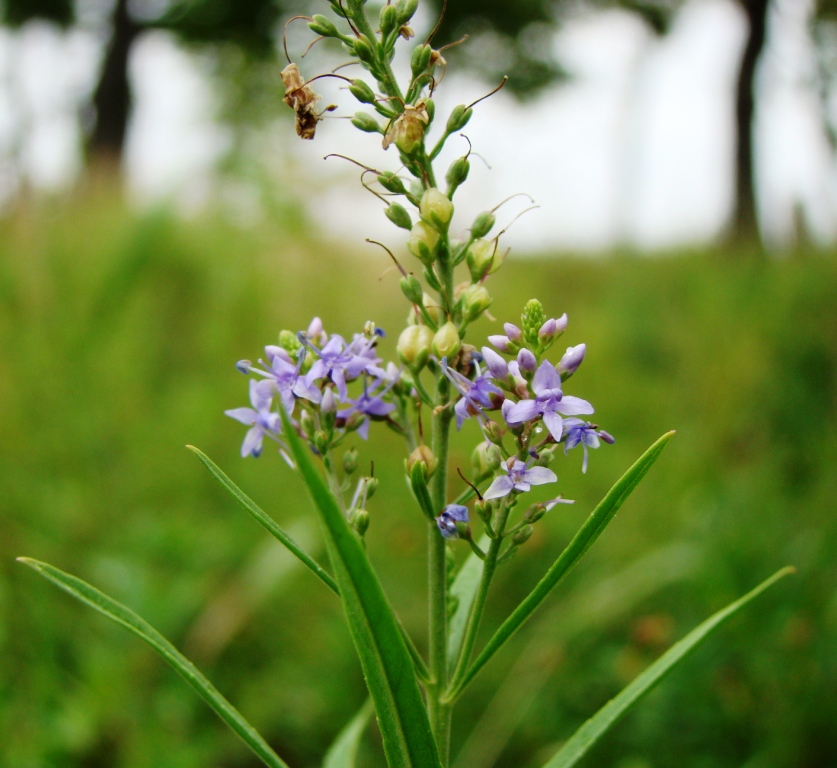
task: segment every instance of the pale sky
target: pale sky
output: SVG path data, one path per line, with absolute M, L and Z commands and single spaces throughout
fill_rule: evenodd
M 502 92 L 479 105 L 465 132 L 483 161 L 472 156 L 471 178 L 457 197 L 457 226 L 467 227 L 475 214 L 515 192 L 527 192 L 541 206 L 512 227 L 507 242 L 517 250 L 561 248 L 596 250 L 622 243 L 651 248 L 710 241 L 720 234 L 729 214 L 733 190 L 733 90 L 746 24 L 734 0 L 692 0 L 678 17 L 670 34 L 658 39 L 635 15 L 614 11 L 579 18 L 567 24 L 555 39 L 555 50 L 574 78 L 550 90 L 537 103 L 522 105 Z M 795 208 L 801 210 L 811 232 L 824 243 L 834 239 L 836 225 L 835 164 L 823 130 L 815 84 L 816 64 L 807 29 L 807 4 L 798 0 L 774 0 L 769 42 L 759 76 L 756 136 L 760 203 L 766 235 L 778 246 L 790 238 Z M 77 106 L 92 87 L 102 45 L 91 35 L 80 32 L 64 34 L 37 23 L 16 34 L 0 31 L 0 206 L 13 195 L 22 177 L 35 188 L 50 190 L 70 185 L 79 172 Z M 213 95 L 198 65 L 162 33 L 148 33 L 139 42 L 130 66 L 137 100 L 126 159 L 128 182 L 138 206 L 169 197 L 192 211 L 216 190 L 212 167 L 228 146 L 225 131 L 213 121 Z M 314 142 L 300 142 L 293 136 L 270 142 L 266 168 L 276 168 L 278 184 L 291 167 L 313 179 L 312 207 L 338 233 L 360 240 L 365 236 L 397 243 L 399 236 L 381 214 L 381 201 L 357 189 L 357 175 L 339 160 L 321 160 L 328 152 L 340 152 L 381 168 L 380 139 L 353 130 L 346 119 L 322 122 Z M 491 88 L 450 73 L 436 95 L 437 113 L 443 116 L 454 104 L 473 101 Z M 341 100 L 348 115 L 357 107 L 325 81 L 317 81 L 327 102 Z M 466 151 L 466 141 L 452 137 L 442 158 L 448 162 Z M 528 203 L 522 197 L 502 208 L 501 223 L 509 220 Z

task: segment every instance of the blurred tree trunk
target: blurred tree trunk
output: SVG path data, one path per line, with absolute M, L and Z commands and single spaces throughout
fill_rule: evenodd
M 754 92 L 756 68 L 765 43 L 766 22 L 769 0 L 739 0 L 748 20 L 748 35 L 741 62 L 737 84 L 736 105 L 736 193 L 732 235 L 735 240 L 758 239 L 759 235 L 755 194 L 753 126 L 754 122 Z
M 89 159 L 96 165 L 118 167 L 122 159 L 132 102 L 132 96 L 128 71 L 129 55 L 141 28 L 128 14 L 128 0 L 117 0 L 113 15 L 111 40 L 108 46 L 100 76 L 93 98 L 95 114 L 95 125 L 87 146 Z

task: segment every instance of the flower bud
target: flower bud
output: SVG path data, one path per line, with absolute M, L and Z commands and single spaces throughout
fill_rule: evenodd
M 523 520 L 528 523 L 534 523 L 541 519 L 545 515 L 547 508 L 545 504 L 541 503 L 538 503 L 533 505 L 527 510 L 523 516 Z
M 369 527 L 370 519 L 369 512 L 365 509 L 354 509 L 350 512 L 349 521 L 351 525 L 362 538 Z
M 504 381 L 509 376 L 509 370 L 507 361 L 493 350 L 485 346 L 480 350 L 484 361 L 492 377 L 500 381 Z
M 422 297 L 422 303 L 425 309 L 433 321 L 438 325 L 441 323 L 445 316 L 441 306 L 439 306 L 438 301 L 425 292 Z
M 423 291 L 419 280 L 412 275 L 408 275 L 400 279 L 400 286 L 405 297 L 413 304 L 422 304 Z
M 504 325 L 504 330 L 509 340 L 516 343 L 520 342 L 523 337 L 523 333 L 519 327 L 511 323 L 506 322 Z
M 432 98 L 424 98 L 424 107 L 427 113 L 428 124 L 433 122 L 435 115 L 435 103 Z
M 568 322 L 567 314 L 565 312 L 559 319 L 552 318 L 546 321 L 540 328 L 538 333 L 539 341 L 543 344 L 547 344 L 552 342 L 558 336 L 563 333 L 567 326 Z
M 314 420 L 309 411 L 303 410 L 299 420 L 301 431 L 311 442 L 313 439 L 315 428 Z
M 418 6 L 418 0 L 399 0 L 395 6 L 398 14 L 398 22 L 403 25 L 411 19 L 415 13 Z
M 428 479 L 434 472 L 437 466 L 438 461 L 432 451 L 426 445 L 420 445 L 410 454 L 407 460 L 407 468 L 408 474 L 412 475 L 413 467 L 418 463 L 422 463 L 426 470 L 425 479 Z
M 327 435 L 323 430 L 319 430 L 314 434 L 313 441 L 313 445 L 319 454 L 324 455 L 327 453 L 329 446 L 329 440 Z
M 414 79 L 423 73 L 428 67 L 432 51 L 430 45 L 424 44 L 416 47 L 413 51 L 411 57 L 411 67 L 412 75 Z
M 397 353 L 399 358 L 405 365 L 414 370 L 420 370 L 426 363 L 429 357 L 434 336 L 433 331 L 425 325 L 412 325 L 404 329 L 399 338 L 397 346 Z
M 538 343 L 538 331 L 547 319 L 541 302 L 536 299 L 531 299 L 526 305 L 521 316 L 524 337 L 530 344 L 534 345 Z
M 448 119 L 446 126 L 446 133 L 449 134 L 455 133 L 465 127 L 473 114 L 473 110 L 463 105 L 457 105 L 452 111 Z
M 537 365 L 537 361 L 533 353 L 529 350 L 524 348 L 519 351 L 517 358 L 519 368 L 522 372 L 533 373 L 535 370 Z
M 386 190 L 396 194 L 406 194 L 407 190 L 402 181 L 397 175 L 391 172 L 386 172 L 379 174 L 378 181 Z
M 449 321 L 437 331 L 433 338 L 431 347 L 434 354 L 438 359 L 447 358 L 452 358 L 459 352 L 461 345 L 461 340 L 456 325 L 451 321 Z
M 511 341 L 506 335 L 489 335 L 487 339 L 498 351 L 505 353 L 512 353 L 517 350 L 517 345 L 511 342 Z
M 430 188 L 425 191 L 421 199 L 419 209 L 420 215 L 423 220 L 431 225 L 437 230 L 441 232 L 446 231 L 452 217 L 454 208 L 453 204 L 447 196 L 439 190 L 435 188 Z
M 353 448 L 344 453 L 342 459 L 344 472 L 349 475 L 353 474 L 357 470 L 359 459 L 359 455 L 357 449 Z
M 487 438 L 492 442 L 498 445 L 502 443 L 503 436 L 505 435 L 505 431 L 498 422 L 491 420 L 487 420 L 484 426 L 484 431 Z
M 533 525 L 526 525 L 514 533 L 512 537 L 512 541 L 515 545 L 519 546 L 525 543 L 531 536 L 534 531 Z
M 484 522 L 489 522 L 490 520 L 492 510 L 490 502 L 486 501 L 483 499 L 478 499 L 474 505 L 474 510 L 478 517 Z
M 382 34 L 386 36 L 396 29 L 397 26 L 400 26 L 399 22 L 397 8 L 393 5 L 385 5 L 381 10 L 379 18 L 379 27 Z
M 296 334 L 289 330 L 282 330 L 279 334 L 278 341 L 281 348 L 286 350 L 291 356 L 295 356 L 301 346 L 301 344 L 296 335 Z
M 332 414 L 336 412 L 336 402 L 332 388 L 327 388 L 323 394 L 320 406 L 321 413 L 326 414 Z
M 308 26 L 311 31 L 318 35 L 326 37 L 339 37 L 339 32 L 334 24 L 326 17 L 320 14 L 315 14 Z
M 375 94 L 369 85 L 362 79 L 353 79 L 348 89 L 356 99 L 362 103 L 369 104 L 375 103 L 376 99 Z
M 562 357 L 558 364 L 557 369 L 561 376 L 561 379 L 564 380 L 574 374 L 582 362 L 586 352 L 586 344 L 582 343 L 574 347 L 568 347 L 566 352 Z
M 363 132 L 372 133 L 382 133 L 382 128 L 376 119 L 367 113 L 357 111 L 351 119 L 351 124 Z
M 482 285 L 470 285 L 463 293 L 462 302 L 463 317 L 467 322 L 471 322 L 481 316 L 491 303 L 491 299 L 487 289 Z
M 355 56 L 361 61 L 367 64 L 374 63 L 374 50 L 371 43 L 365 36 L 361 36 L 353 42 L 353 51 Z
M 478 215 L 474 221 L 471 228 L 471 235 L 475 238 L 482 238 L 486 236 L 493 227 L 496 221 L 496 218 L 492 212 L 487 211 Z
M 439 239 L 439 234 L 435 229 L 420 221 L 413 225 L 407 245 L 409 251 L 418 258 L 428 267 L 435 261 L 434 251 Z
M 470 167 L 470 164 L 467 158 L 463 156 L 454 161 L 449 168 L 446 174 L 446 180 L 448 184 L 448 195 L 452 196 L 456 189 L 467 179 Z
M 377 490 L 379 486 L 379 482 L 378 478 L 372 477 L 367 477 L 364 482 L 365 484 L 365 497 L 367 500 L 371 498 Z
M 397 203 L 391 203 L 385 211 L 387 218 L 400 228 L 410 231 L 412 228 L 412 221 L 408 212 L 404 207 Z
M 476 239 L 470 246 L 466 257 L 468 266 L 471 276 L 474 281 L 482 280 L 491 270 L 496 250 L 496 242 L 483 239 Z
M 479 478 L 483 478 L 492 474 L 495 470 L 499 468 L 501 461 L 501 454 L 498 446 L 489 442 L 483 441 L 477 445 L 472 454 L 471 461 L 474 475 Z

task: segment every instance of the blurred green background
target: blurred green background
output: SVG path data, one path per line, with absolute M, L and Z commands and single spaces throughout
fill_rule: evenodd
M 332 332 L 351 333 L 370 318 L 391 332 L 381 348 L 390 357 L 407 308 L 385 257 L 313 238 L 291 210 L 256 228 L 242 229 L 210 211 L 188 222 L 161 210 L 143 215 L 129 212 L 100 190 L 59 202 L 23 205 L 0 222 L 0 685 L 0 751 L 6 768 L 233 768 L 258 764 L 215 716 L 147 647 L 13 562 L 19 554 L 47 560 L 90 581 L 137 611 L 188 653 L 294 768 L 317 765 L 330 741 L 366 698 L 339 604 L 316 579 L 301 570 L 232 501 L 183 446 L 198 445 L 311 550 L 323 554 L 301 483 L 274 453 L 243 461 L 237 453 L 244 430 L 222 412 L 246 403 L 246 383 L 232 365 L 240 357 L 256 358 L 281 328 L 300 329 L 317 313 Z M 677 428 L 678 436 L 593 550 L 536 617 L 485 670 L 458 707 L 454 738 L 455 767 L 540 766 L 551 749 L 688 629 L 787 563 L 800 569 L 716 635 L 599 745 L 586 764 L 619 768 L 821 768 L 835 764 L 837 700 L 837 429 L 837 261 L 834 254 L 802 250 L 781 262 L 739 249 L 671 254 L 652 259 L 626 253 L 600 258 L 511 258 L 492 286 L 496 323 L 482 321 L 469 340 L 477 343 L 537 295 L 549 314 L 570 313 L 567 344 L 588 343 L 588 356 L 571 389 L 589 399 L 617 443 L 594 453 L 585 477 L 577 453 L 559 464 L 562 491 L 578 504 L 551 512 L 519 556 L 503 569 L 491 596 L 486 626 L 494 627 L 538 579 L 611 483 L 660 433 Z M 424 646 L 424 524 L 404 489 L 399 439 L 381 428 L 362 454 L 382 480 L 366 541 L 391 599 L 420 646 Z M 454 461 L 465 468 L 476 433 L 471 423 L 457 438 Z M 361 766 L 383 765 L 374 727 L 365 738 Z

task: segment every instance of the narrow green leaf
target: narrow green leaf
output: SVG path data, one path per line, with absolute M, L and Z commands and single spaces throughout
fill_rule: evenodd
M 440 768 L 439 756 L 432 734 L 427 713 L 417 683 L 413 664 L 397 621 L 359 538 L 351 528 L 312 459 L 310 451 L 297 434 L 286 413 L 281 410 L 283 432 L 319 515 L 350 630 L 376 711 L 388 764 L 392 768 Z
M 655 462 L 668 442 L 675 433 L 671 431 L 662 436 L 637 460 L 609 491 L 558 558 L 528 596 L 523 600 L 489 640 L 485 647 L 469 669 L 456 689 L 447 697 L 452 700 L 458 697 L 473 677 L 534 612 L 548 595 L 588 550 L 611 521 L 624 502 Z
M 186 445 L 187 449 L 194 453 L 209 471 L 241 506 L 246 511 L 328 586 L 334 592 L 339 593 L 337 585 L 333 578 L 295 542 L 293 538 L 256 504 L 205 454 L 194 446 Z
M 367 725 L 373 709 L 371 700 L 368 699 L 353 718 L 340 732 L 324 758 L 323 768 L 355 768 L 357 751 L 363 733 Z
M 785 567 L 738 600 L 713 615 L 672 647 L 583 725 L 543 768 L 572 768 L 617 720 L 661 680 L 712 632 L 776 582 L 796 570 L 792 567 Z
M 484 561 L 472 553 L 467 559 L 458 572 L 450 589 L 450 594 L 458 599 L 457 607 L 450 620 L 449 625 L 448 657 L 450 667 L 452 672 L 458 658 L 466 627 L 469 613 L 477 592 L 481 578 Z M 479 542 L 480 549 L 486 550 L 490 542 L 489 536 L 484 535 Z
M 212 708 L 240 737 L 269 768 L 288 768 L 287 764 L 277 756 L 261 736 L 196 667 L 187 659 L 164 637 L 148 623 L 132 611 L 85 582 L 48 564 L 28 558 L 17 558 L 65 591 L 122 626 L 143 640 L 162 656 L 199 694 Z

